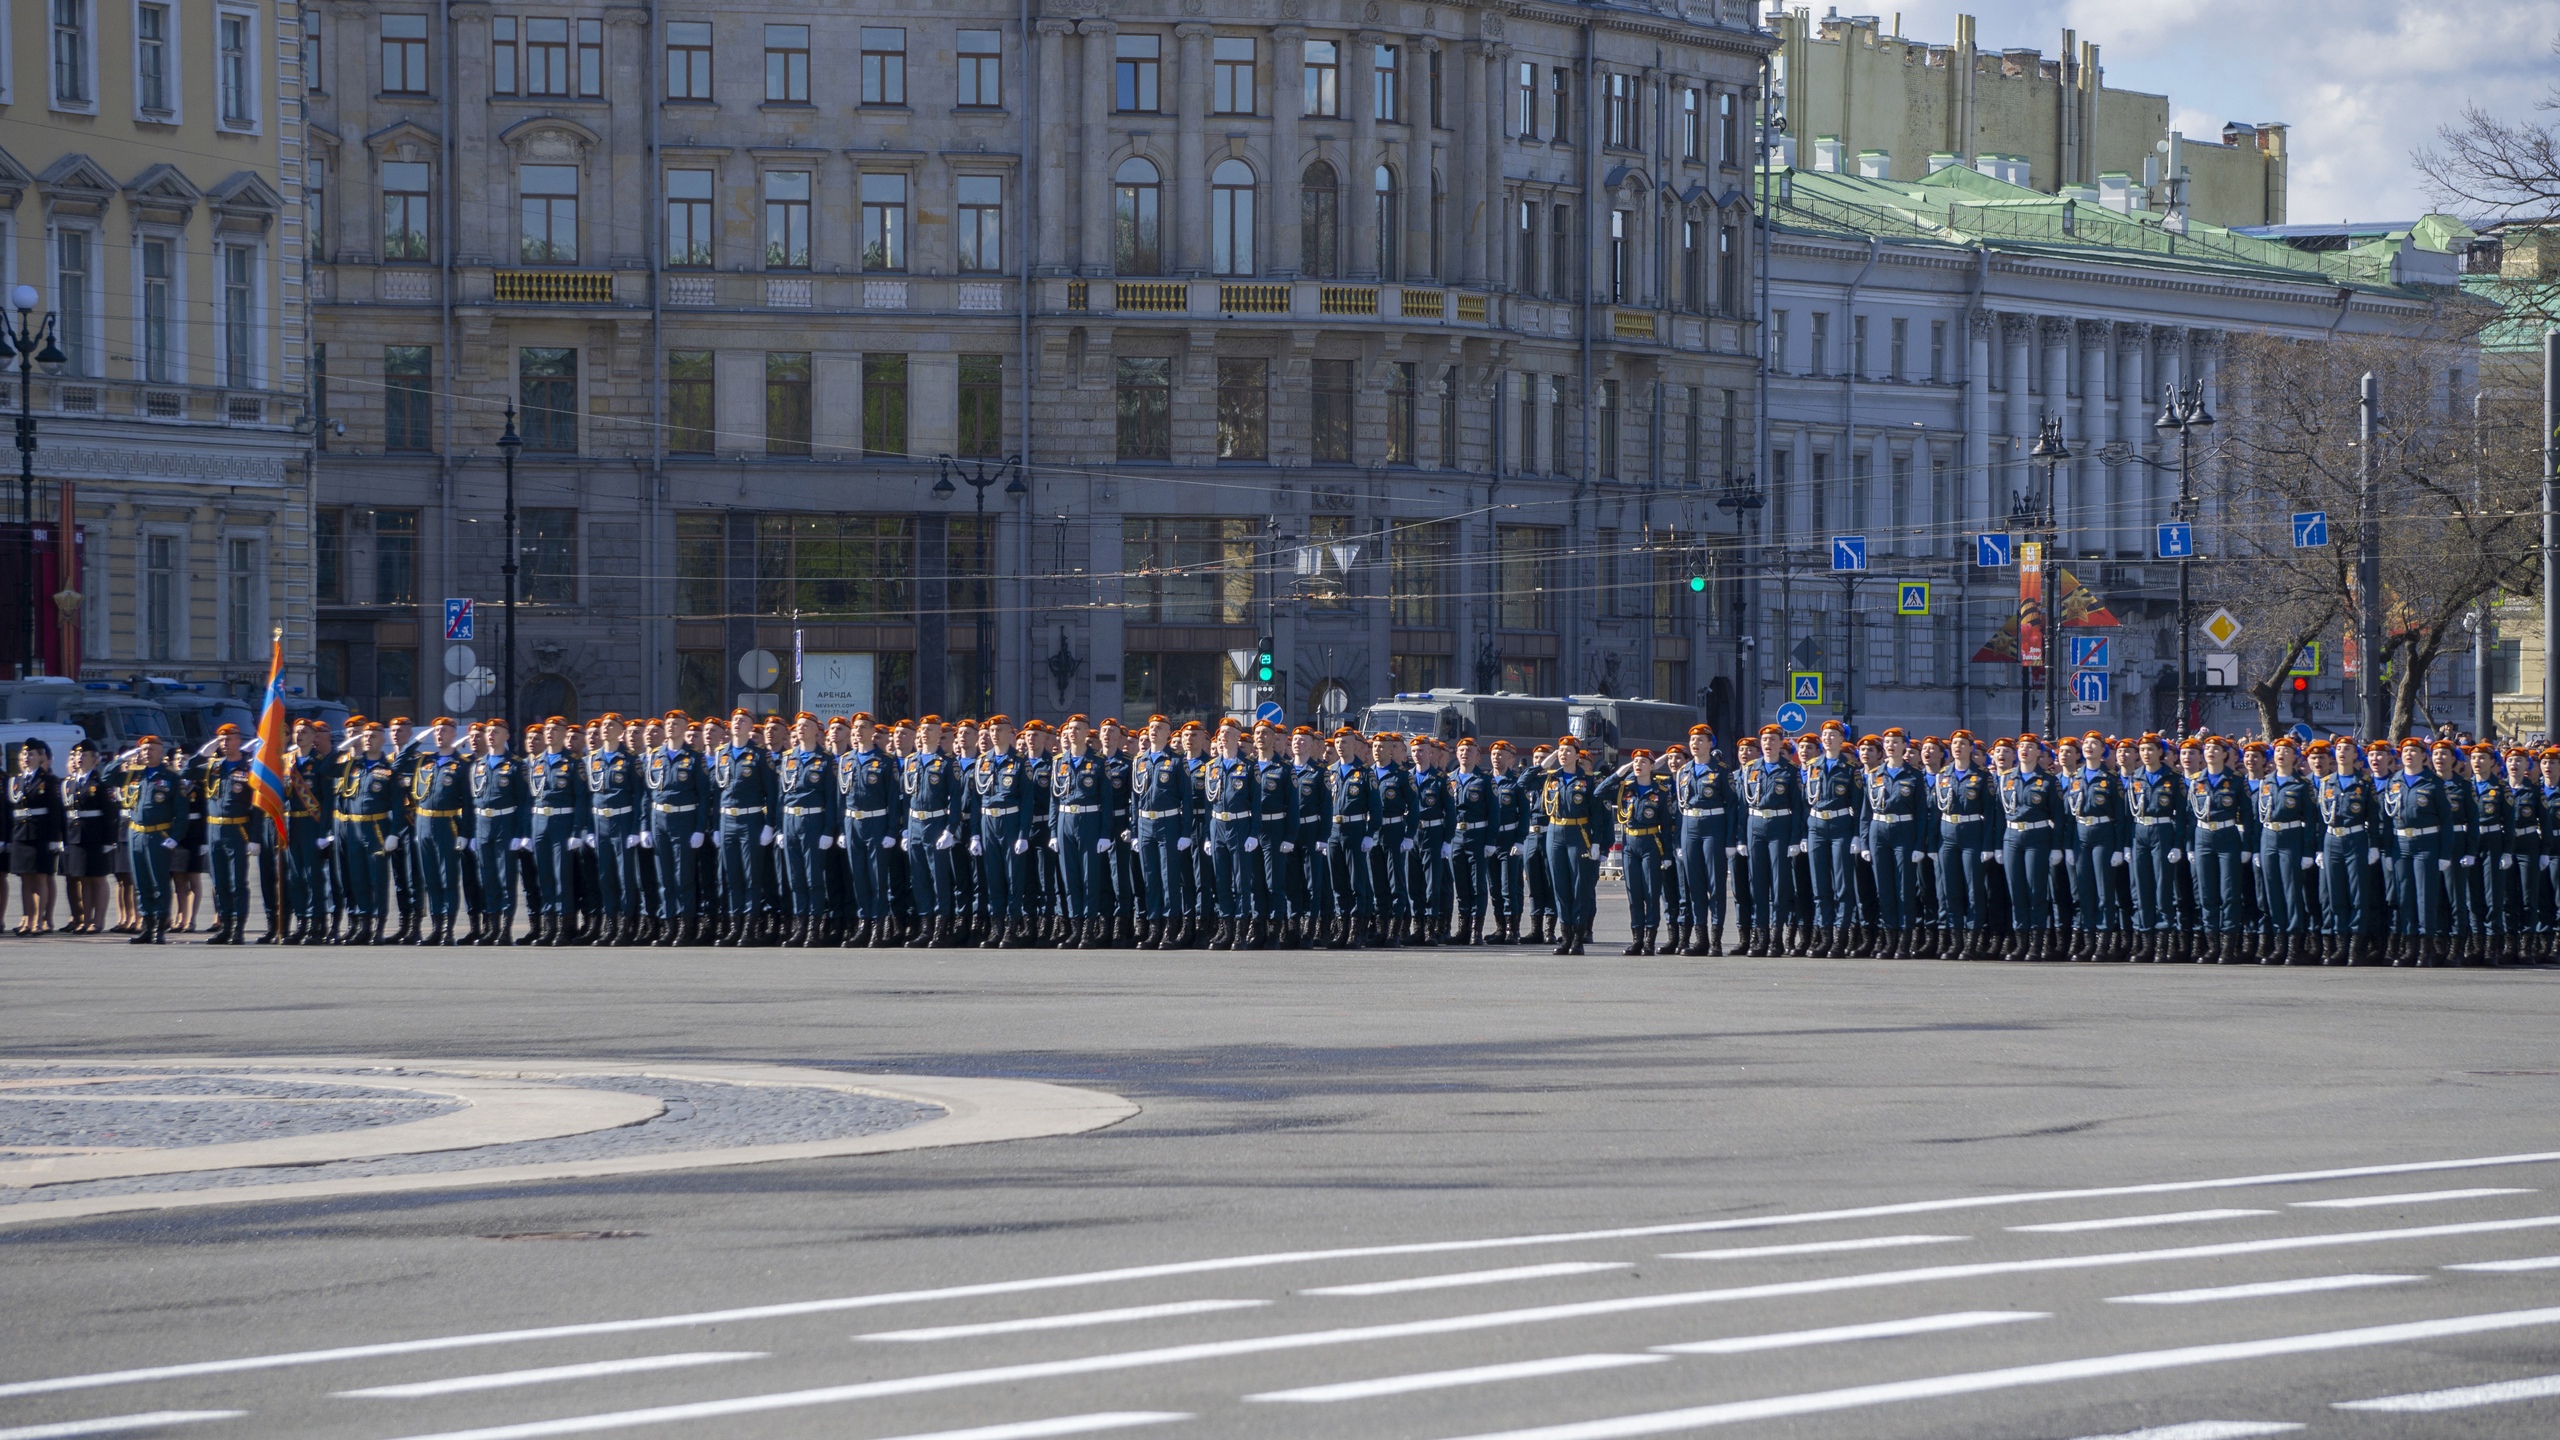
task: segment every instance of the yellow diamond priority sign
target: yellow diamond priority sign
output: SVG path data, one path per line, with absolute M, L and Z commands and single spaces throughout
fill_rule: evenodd
M 2229 646 L 2244 627 L 2226 608 L 2219 608 L 2199 626 L 2203 634 L 2218 645 Z

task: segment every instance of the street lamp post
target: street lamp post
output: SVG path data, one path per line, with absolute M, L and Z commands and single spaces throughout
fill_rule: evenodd
M 2193 526 L 2198 503 L 2194 488 L 2192 447 L 2196 431 L 2211 427 L 2216 421 L 2206 405 L 2202 381 L 2194 381 L 2182 386 L 2164 387 L 2164 406 L 2153 427 L 2160 432 L 2176 431 L 2179 439 L 2179 496 L 2173 514 L 2180 523 Z M 2190 528 L 2190 542 L 2178 560 L 2179 593 L 2177 610 L 2179 673 L 2177 731 L 2179 740 L 2186 738 L 2191 710 L 2191 573 L 2194 547 Z
M 963 462 L 946 453 L 936 457 L 941 472 L 932 492 L 946 499 L 957 491 L 951 480 L 955 473 L 973 488 L 976 514 L 975 572 L 981 586 L 993 585 L 988 569 L 988 529 L 986 523 L 986 490 L 1009 472 L 1013 475 L 1004 492 L 1015 497 L 1029 492 L 1020 472 L 1020 455 L 994 462 L 991 457 Z M 976 709 L 980 717 L 994 712 L 990 661 L 991 595 L 983 595 L 975 606 L 974 647 L 976 678 Z
M 0 316 L 0 340 L 17 358 L 19 413 L 16 419 L 16 447 L 19 453 L 21 490 L 20 582 L 24 627 L 24 651 L 19 673 L 21 678 L 39 673 L 35 585 L 33 457 L 37 448 L 37 433 L 32 411 L 32 383 L 36 364 L 63 364 L 66 358 L 57 343 L 57 315 L 47 311 L 40 323 L 33 315 L 41 296 L 33 285 L 15 286 L 10 298 L 18 316 L 14 323 Z
M 502 661 L 503 716 L 511 736 L 517 734 L 517 682 L 516 678 L 518 577 L 519 571 L 518 516 L 516 497 L 516 457 L 524 442 L 517 430 L 515 409 L 511 403 L 504 412 L 504 430 L 497 443 L 501 451 L 504 473 L 504 548 L 501 565 L 505 581 L 503 608 L 504 653 Z
M 1747 631 L 1752 615 L 1749 586 L 1754 559 L 1751 544 L 1752 524 L 1767 498 L 1755 475 L 1729 476 L 1716 505 L 1734 518 L 1736 526 L 1737 577 L 1736 616 L 1734 627 L 1734 727 L 1737 734 L 1744 728 L 1759 699 L 1756 686 L 1746 671 L 1754 641 Z
M 2059 662 L 2069 657 L 2057 652 L 2065 643 L 2061 635 L 2058 507 L 2056 490 L 2059 465 L 2073 457 L 2064 435 L 2062 418 L 2055 414 L 2044 419 L 2029 457 L 2045 463 L 2045 487 L 2037 527 L 2044 546 L 2044 578 L 2039 603 L 2044 613 L 2043 642 L 2046 736 L 2053 737 L 2060 733 Z

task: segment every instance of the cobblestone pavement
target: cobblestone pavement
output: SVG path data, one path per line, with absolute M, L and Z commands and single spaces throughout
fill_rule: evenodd
M 465 1104 L 448 1096 L 365 1085 L 336 1086 L 251 1075 L 177 1072 L 143 1073 L 112 1067 L 0 1065 L 0 1160 L 73 1152 L 176 1148 L 342 1132 L 411 1122 L 460 1110 Z

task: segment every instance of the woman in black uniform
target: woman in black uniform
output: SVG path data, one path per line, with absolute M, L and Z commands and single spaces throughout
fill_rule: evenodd
M 63 811 L 60 779 L 51 773 L 51 751 L 44 741 L 30 738 L 20 746 L 16 772 L 9 777 L 8 794 L 11 820 L 7 870 L 16 878 L 20 904 L 17 934 L 38 935 L 53 931 L 54 877 L 59 870 L 63 833 Z
M 74 744 L 67 759 L 68 778 L 64 781 L 65 830 L 61 869 L 73 919 L 67 933 L 101 934 L 111 926 L 110 900 L 114 858 L 123 850 L 117 842 L 119 815 L 114 789 L 102 780 L 96 744 L 85 738 Z

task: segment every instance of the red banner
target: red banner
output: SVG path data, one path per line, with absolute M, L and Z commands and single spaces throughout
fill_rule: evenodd
M 2019 544 L 2018 656 L 2021 664 L 2030 667 L 2042 666 L 2047 626 L 2043 602 L 2043 546 L 2035 541 Z

